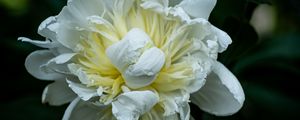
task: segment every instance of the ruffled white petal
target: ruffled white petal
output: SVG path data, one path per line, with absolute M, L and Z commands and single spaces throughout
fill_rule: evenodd
M 154 47 L 147 50 L 141 55 L 139 60 L 133 65 L 129 66 L 128 68 L 125 72 L 123 76 L 124 76 L 126 84 L 130 87 L 133 88 L 138 88 L 146 86 L 152 83 L 155 79 L 157 75 L 156 74 L 160 71 L 163 66 L 165 62 L 165 57 L 163 52 L 159 49 L 155 47 Z
M 225 66 L 218 62 L 216 62 L 216 64 L 211 74 L 207 77 L 207 81 L 205 85 L 197 92 L 193 94 L 192 94 L 191 98 L 192 102 L 196 104 L 198 106 L 203 110 L 212 114 L 220 116 L 230 115 L 236 113 L 242 106 L 245 98 L 243 90 L 240 84 L 237 79 Z
M 196 18 L 201 18 L 208 19 L 211 12 L 216 4 L 217 0 L 183 0 L 178 6 L 178 7 L 182 7 L 188 15 L 189 14 L 191 17 Z
M 109 57 L 111 61 L 119 71 L 123 72 L 130 64 L 132 64 L 137 61 L 139 57 L 142 53 L 142 50 L 140 50 L 146 46 L 146 44 L 151 44 L 151 40 L 149 36 L 143 31 L 141 29 L 133 28 L 127 34 L 121 41 L 114 44 L 110 46 L 106 49 L 106 53 L 108 57 Z
M 52 40 L 56 40 L 56 33 L 59 26 L 59 23 L 57 21 L 56 16 L 52 16 L 50 17 L 49 17 L 41 23 L 38 29 L 38 33 L 43 36 Z
M 165 57 L 163 52 L 159 49 L 155 47 L 152 47 L 153 45 L 150 38 L 146 33 L 139 29 L 135 28 L 131 30 L 130 30 L 124 38 L 119 42 L 118 42 L 107 48 L 106 53 L 109 58 L 114 66 L 122 73 L 126 83 L 129 87 L 134 88 L 138 88 L 146 86 L 153 82 L 153 81 L 156 77 L 156 75 L 160 70 L 164 64 L 165 60 Z M 146 48 L 150 46 L 151 48 L 149 49 Z M 145 51 L 142 49 L 146 49 Z
M 188 103 L 189 102 L 184 102 L 184 103 L 180 105 L 179 113 L 180 117 L 181 120 L 189 120 L 190 118 L 190 107 Z
M 184 60 L 189 61 L 190 64 L 193 70 L 195 76 L 195 80 L 194 80 L 190 83 L 186 89 L 188 92 L 192 93 L 198 91 L 205 83 L 206 79 L 205 79 L 208 74 L 211 71 L 214 60 L 209 57 L 204 53 L 200 51 L 198 51 L 191 54 Z M 204 47 L 203 45 L 202 48 Z
M 91 88 L 89 88 L 81 84 L 77 83 L 67 80 L 67 84 L 68 83 L 70 88 L 83 100 L 86 101 L 92 98 L 93 97 L 98 96 L 97 89 Z
M 45 103 L 49 103 L 51 105 L 60 105 L 65 104 L 73 100 L 77 97 L 75 93 L 69 88 L 67 82 L 63 80 L 56 80 L 55 82 L 50 84 L 44 89 L 42 97 L 42 102 Z
M 75 98 L 77 99 L 73 100 L 66 110 L 62 119 L 63 120 L 115 120 L 108 108 L 104 106 L 100 107 L 101 106 L 96 106 L 88 102 L 83 101 L 79 98 Z
M 64 78 L 64 76 L 63 74 L 57 73 L 53 71 L 48 71 L 42 68 L 47 62 L 53 58 L 54 58 L 54 56 L 50 51 L 46 50 L 38 50 L 33 52 L 29 55 L 28 56 L 25 61 L 25 66 L 28 72 L 33 76 L 39 79 L 46 80 L 54 80 Z
M 227 49 L 228 45 L 229 45 L 233 42 L 232 41 L 230 37 L 227 33 L 212 25 L 211 24 L 212 29 L 211 29 L 214 34 L 215 35 L 216 35 L 218 41 L 219 47 L 218 51 L 221 52 L 225 51 Z
M 87 39 L 88 34 L 86 30 L 90 29 L 88 24 L 89 22 L 87 18 L 90 16 L 101 16 L 105 10 L 105 7 L 103 2 L 98 0 L 89 0 L 88 2 L 84 0 L 73 0 L 68 2 L 67 6 L 65 6 L 58 16 L 57 19 L 58 23 L 60 24 L 58 30 L 57 35 L 57 39 L 60 43 L 66 47 L 75 51 L 80 48 L 77 46 L 80 40 Z
M 188 110 L 189 108 L 188 101 L 189 103 L 189 97 L 190 97 L 188 92 L 182 90 L 178 90 L 174 91 L 165 93 L 161 93 L 160 96 L 160 97 L 162 101 L 160 103 L 164 109 L 164 116 L 170 116 L 168 117 L 179 114 L 181 120 L 185 120 L 189 119 L 190 114 L 189 116 L 190 111 Z
M 116 101 L 112 102 L 112 111 L 115 117 L 119 120 L 138 120 L 139 117 L 145 113 L 151 110 L 151 109 L 159 100 L 158 96 L 154 93 L 150 91 L 134 91 L 132 92 L 128 92 L 124 93 L 119 96 L 118 96 Z

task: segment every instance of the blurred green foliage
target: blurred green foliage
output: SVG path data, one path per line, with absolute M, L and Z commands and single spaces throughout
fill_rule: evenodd
M 0 5 L 5 8 L 8 9 L 11 14 L 23 14 L 28 8 L 28 0 L 0 0 Z
M 299 115 L 300 101 L 298 82 L 300 79 L 300 28 L 300 0 L 218 0 L 217 6 L 212 13 L 209 21 L 214 25 L 227 32 L 233 40 L 233 44 L 229 46 L 228 50 L 219 56 L 219 60 L 227 66 L 237 77 L 240 81 L 245 91 L 246 99 L 244 106 L 237 114 L 226 117 L 218 117 L 205 113 L 191 103 L 192 115 L 198 120 L 236 120 L 285 119 L 300 119 Z M 45 18 L 58 14 L 62 7 L 66 4 L 66 0 L 2 0 L 0 3 L 1 28 L 0 26 L 1 49 L 2 53 L 1 61 L 2 65 L 1 79 L 0 90 L 2 94 L 0 96 L 0 120 L 56 120 L 61 118 L 67 105 L 56 107 L 46 105 L 41 103 L 41 95 L 44 87 L 51 82 L 37 80 L 29 75 L 26 71 L 23 64 L 26 57 L 29 53 L 40 48 L 29 44 L 20 42 L 15 39 L 20 36 L 29 36 L 36 39 L 44 39 L 36 33 L 38 26 Z M 253 10 L 260 4 L 269 4 L 275 7 L 277 16 L 277 20 L 276 28 L 271 36 L 264 37 L 260 37 L 249 23 Z

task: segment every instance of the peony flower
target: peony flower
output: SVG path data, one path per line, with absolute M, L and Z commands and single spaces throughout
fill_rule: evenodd
M 190 101 L 205 111 L 218 116 L 230 115 L 236 113 L 242 106 L 244 99 L 244 93 L 236 77 L 223 65 L 217 61 L 217 55 L 225 50 L 231 42 L 231 38 L 224 32 L 208 22 L 208 18 L 217 0 L 69 0 L 67 4 L 58 15 L 47 18 L 39 27 L 38 33 L 46 38 L 46 41 L 34 40 L 23 37 L 18 39 L 30 43 L 45 49 L 32 52 L 26 59 L 25 66 L 29 73 L 38 79 L 55 81 L 45 88 L 42 98 L 42 102 L 52 105 L 60 105 L 71 102 L 65 112 L 63 119 L 79 120 L 83 119 L 88 120 L 106 120 L 110 119 L 125 120 L 157 120 L 161 119 L 172 120 L 187 120 L 191 118 L 189 105 Z

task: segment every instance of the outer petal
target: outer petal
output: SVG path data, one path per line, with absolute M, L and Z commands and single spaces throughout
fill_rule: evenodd
M 70 72 L 67 66 L 67 63 L 72 60 L 72 58 L 77 54 L 75 53 L 64 53 L 66 54 L 61 54 L 58 56 L 57 56 L 50 60 L 45 64 L 40 66 L 40 69 L 44 71 L 53 72 L 64 74 L 70 74 Z
M 240 84 L 237 79 L 225 66 L 218 62 L 216 62 L 216 64 L 214 68 L 212 73 L 208 76 L 206 84 L 197 92 L 193 94 L 192 94 L 191 98 L 192 102 L 196 104 L 198 106 L 203 110 L 212 114 L 220 116 L 230 115 L 236 113 L 242 106 L 245 98 L 243 90 Z
M 209 16 L 211 12 L 216 4 L 216 1 L 218 0 L 183 0 L 178 6 L 183 8 L 186 12 L 186 13 L 195 18 L 201 18 L 208 19 Z
M 58 80 L 53 83 L 48 85 L 44 90 L 43 92 L 42 101 L 43 103 L 47 103 L 47 102 L 51 105 L 61 105 L 69 102 L 75 99 L 77 96 L 68 86 L 68 84 L 63 80 Z
M 23 42 L 27 42 L 30 43 L 39 47 L 46 48 L 53 48 L 55 45 L 55 43 L 50 41 L 51 40 L 47 40 L 47 39 L 44 41 L 36 40 L 32 40 L 28 38 L 24 37 L 20 37 L 17 39 Z
M 48 18 L 41 23 L 38 29 L 38 33 L 43 36 L 52 40 L 56 40 L 56 34 L 59 24 L 58 22 L 57 24 L 57 20 L 56 17 L 52 16 Z
M 115 117 L 119 120 L 138 120 L 139 117 L 145 113 L 151 110 L 153 107 L 159 100 L 158 96 L 154 93 L 150 91 L 135 91 L 131 92 L 127 92 L 122 94 L 118 97 L 116 101 L 112 102 L 112 111 Z
M 76 98 L 78 99 L 73 100 L 66 110 L 65 112 L 62 120 L 112 120 L 114 119 L 109 110 L 107 107 L 104 107 L 96 106 L 90 103 L 86 102 L 80 100 L 80 98 Z
M 58 20 L 59 22 L 64 24 L 75 25 L 79 27 L 84 27 L 86 24 L 87 26 L 87 19 L 85 19 L 89 16 L 96 15 L 101 16 L 105 10 L 105 7 L 103 1 L 95 0 L 69 0 L 67 6 L 66 5 L 58 16 Z
M 215 36 L 216 34 L 219 46 L 219 50 L 217 51 L 222 52 L 227 49 L 228 45 L 232 43 L 232 41 L 230 37 L 227 33 L 212 25 L 212 30 Z
M 79 49 L 78 46 L 79 42 L 84 39 L 87 39 L 87 31 L 85 31 L 82 29 L 78 28 L 78 30 L 77 30 L 74 28 L 69 28 L 71 27 L 63 24 L 61 25 L 60 25 L 57 36 L 58 43 L 59 42 L 64 46 L 75 51 Z
M 191 93 L 198 91 L 205 83 L 206 79 L 205 78 L 210 71 L 211 71 L 214 60 L 210 58 L 202 52 L 196 51 L 198 52 L 195 52 L 189 56 L 188 55 L 187 59 L 190 63 L 190 64 L 193 69 L 195 76 L 195 80 L 194 80 L 191 82 L 186 90 Z M 204 48 L 203 45 L 202 47 Z
M 46 80 L 54 80 L 59 79 L 64 77 L 63 75 L 52 71 L 46 71 L 42 69 L 41 69 L 43 65 L 45 65 L 50 59 L 54 57 L 54 56 L 50 51 L 46 50 L 39 50 L 34 52 L 33 52 L 29 55 L 28 56 L 25 61 L 25 66 L 28 72 L 33 76 L 39 79 Z
M 70 49 L 74 50 L 78 49 L 77 43 L 78 44 L 80 40 L 85 39 L 87 38 L 87 34 L 85 30 L 87 30 L 89 25 L 88 26 L 88 22 L 87 18 L 90 16 L 94 15 L 101 16 L 105 10 L 104 4 L 102 1 L 96 0 L 70 0 L 69 2 L 68 0 L 68 5 L 64 7 L 60 13 L 57 18 L 58 24 L 59 22 L 59 27 L 57 31 L 57 39 L 61 44 Z

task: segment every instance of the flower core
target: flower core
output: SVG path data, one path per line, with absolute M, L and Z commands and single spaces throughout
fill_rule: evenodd
M 194 71 L 189 62 L 192 59 L 188 55 L 192 48 L 193 41 L 189 34 L 192 27 L 175 19 L 168 19 L 166 16 L 140 7 L 139 3 L 134 3 L 135 5 L 127 11 L 120 12 L 117 8 L 110 13 L 108 11 L 102 18 L 97 16 L 92 16 L 88 18 L 89 23 L 93 28 L 94 32 L 89 33 L 88 37 L 82 39 L 80 43 L 75 48 L 79 54 L 75 63 L 68 65 L 70 71 L 78 76 L 81 82 L 87 86 L 87 87 L 96 88 L 99 95 L 101 103 L 108 103 L 121 93 L 133 90 L 150 90 L 156 93 L 174 91 L 172 90 L 183 89 L 190 84 L 191 80 L 195 79 Z

